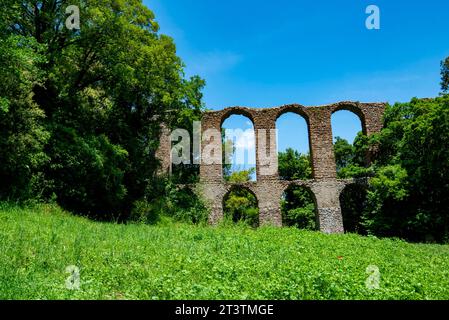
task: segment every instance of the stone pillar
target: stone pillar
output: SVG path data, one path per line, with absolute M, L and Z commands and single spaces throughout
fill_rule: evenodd
M 260 225 L 282 226 L 282 218 L 280 205 L 281 197 L 282 190 L 276 181 L 263 180 L 265 181 L 258 181 L 256 189 L 256 196 L 258 200 L 259 214 L 259 221 Z
M 220 117 L 210 113 L 204 113 L 201 125 L 201 148 L 200 146 L 201 153 L 200 180 L 204 182 L 211 181 L 217 183 L 223 181 L 222 162 L 222 145 Z
M 202 182 L 197 185 L 196 190 L 202 197 L 205 201 L 208 208 L 210 209 L 209 220 L 208 219 L 209 224 L 215 225 L 223 220 L 223 199 L 226 194 L 226 186 L 222 183 Z
M 200 182 L 197 189 L 206 202 L 206 204 L 210 211 L 208 223 L 212 225 L 218 224 L 223 218 L 223 198 L 226 192 L 223 180 L 222 163 L 221 164 L 222 154 L 222 143 L 220 123 L 217 121 L 219 117 L 214 117 L 206 113 L 203 116 L 201 127 L 201 144 L 200 148 L 201 152 L 200 177 Z
M 361 108 L 361 110 L 364 116 L 364 127 L 366 135 L 369 136 L 374 133 L 378 132 L 382 129 L 383 125 L 383 115 L 385 111 L 385 104 L 379 104 L 365 105 Z
M 375 133 L 380 132 L 383 127 L 383 115 L 385 111 L 385 104 L 375 104 L 371 105 L 365 105 L 360 109 L 363 114 L 363 122 L 364 133 L 369 136 Z M 377 146 L 369 148 L 366 153 L 366 165 L 369 165 L 372 161 L 372 159 L 378 150 Z
M 335 180 L 324 181 L 317 181 L 311 185 L 311 189 L 313 192 L 316 200 L 316 204 L 318 215 L 319 230 L 325 233 L 344 233 L 343 222 L 343 218 L 342 216 L 339 198 L 340 193 L 343 187 Z
M 333 140 L 331 124 L 331 111 L 327 108 L 320 108 L 311 108 L 307 111 L 309 118 L 309 126 L 310 144 L 313 173 L 315 179 L 336 179 L 336 168 L 333 144 Z
M 278 180 L 278 164 L 277 141 L 276 122 L 275 113 L 268 110 L 261 111 L 256 115 L 254 117 L 254 127 L 255 133 L 256 163 L 257 181 L 272 180 Z
M 168 127 L 163 123 L 161 123 L 160 128 L 159 145 L 155 155 L 160 162 L 160 166 L 157 172 L 158 175 L 171 174 L 171 168 L 172 170 L 171 161 L 171 133 Z

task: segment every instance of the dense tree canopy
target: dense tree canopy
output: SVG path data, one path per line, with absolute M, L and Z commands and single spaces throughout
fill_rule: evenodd
M 278 157 L 278 162 L 279 178 L 286 180 L 308 179 L 312 179 L 312 170 L 310 162 L 310 155 L 302 154 L 295 150 L 291 148 L 287 148 L 285 152 L 279 152 Z
M 413 99 L 408 103 L 399 103 L 387 106 L 384 118 L 384 127 L 381 132 L 368 138 L 359 133 L 353 146 L 341 139 L 337 139 L 334 147 L 339 178 L 366 176 L 370 177 L 366 198 L 364 189 L 352 187 L 352 191 L 341 196 L 342 206 L 347 215 L 346 221 L 352 231 L 374 234 L 380 236 L 395 236 L 416 241 L 430 241 L 447 242 L 449 238 L 449 214 L 447 213 L 449 188 L 449 95 L 444 95 L 433 99 Z M 371 165 L 366 169 L 363 158 L 367 150 L 371 151 Z
M 100 217 L 129 211 L 134 201 L 144 198 L 147 186 L 153 179 L 157 164 L 154 154 L 158 141 L 159 122 L 164 121 L 178 125 L 198 116 L 201 106 L 201 89 L 205 82 L 197 77 L 188 80 L 184 78 L 182 61 L 177 57 L 175 46 L 171 38 L 160 34 L 152 12 L 138 0 L 68 0 L 19 1 L 7 0 L 2 2 L 0 39 L 1 65 L 0 83 L 1 143 L 0 158 L 2 162 L 0 172 L 1 198 L 37 196 L 29 193 L 33 185 L 43 198 L 56 197 L 59 203 L 72 210 Z M 80 30 L 70 30 L 65 27 L 67 5 L 77 5 L 80 9 Z
M 375 138 L 379 146 L 378 156 L 373 166 L 376 173 L 370 183 L 369 198 L 370 206 L 365 214 L 366 225 L 374 234 L 399 236 L 413 240 L 426 240 L 448 241 L 449 237 L 449 215 L 447 211 L 449 204 L 449 130 L 449 95 L 431 99 L 414 99 L 409 103 L 399 103 L 388 107 L 385 116 L 385 128 Z

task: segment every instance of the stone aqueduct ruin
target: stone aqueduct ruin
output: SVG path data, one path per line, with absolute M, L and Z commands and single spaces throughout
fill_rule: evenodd
M 283 193 L 289 186 L 296 185 L 308 188 L 313 195 L 317 212 L 317 222 L 321 231 L 327 233 L 340 233 L 344 231 L 343 224 L 343 219 L 340 206 L 340 194 L 347 185 L 364 182 L 351 179 L 337 179 L 331 123 L 331 116 L 335 111 L 346 110 L 353 112 L 361 119 L 363 134 L 370 135 L 382 129 L 382 118 L 385 108 L 385 103 L 340 102 L 332 105 L 307 107 L 295 104 L 271 108 L 264 108 L 258 109 L 242 107 L 233 107 L 218 111 L 204 112 L 201 124 L 201 132 L 211 129 L 221 130 L 222 123 L 232 115 L 242 115 L 247 117 L 253 122 L 254 130 L 265 129 L 267 133 L 276 128 L 276 120 L 285 113 L 292 112 L 302 116 L 306 121 L 308 128 L 309 141 L 313 175 L 313 179 L 290 181 L 280 180 L 277 173 L 277 152 L 270 154 L 262 161 L 258 143 L 259 137 L 255 133 L 256 145 L 256 181 L 237 185 L 248 189 L 254 194 L 258 202 L 260 224 L 282 225 L 280 202 Z M 236 185 L 225 182 L 223 178 L 222 164 L 207 164 L 200 162 L 200 183 L 195 188 L 209 204 L 211 211 L 209 219 L 212 224 L 223 218 L 223 200 L 227 193 Z M 160 159 L 163 172 L 169 172 L 171 167 L 171 144 L 169 131 L 165 129 L 161 135 L 159 148 L 156 156 Z M 220 152 L 221 158 L 222 143 L 221 139 L 212 139 L 206 142 Z M 260 174 L 266 165 L 275 165 L 274 174 Z M 266 137 L 268 145 L 277 141 L 271 141 L 268 133 Z M 265 162 L 268 156 L 269 163 Z

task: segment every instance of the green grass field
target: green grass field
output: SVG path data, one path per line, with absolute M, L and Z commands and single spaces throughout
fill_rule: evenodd
M 115 224 L 94 222 L 65 213 L 55 206 L 43 205 L 28 209 L 2 204 L 0 208 L 0 299 L 449 299 L 449 246 L 416 244 L 410 244 L 396 240 L 382 240 L 354 235 L 330 235 L 287 228 L 264 227 L 256 230 L 241 226 L 212 227 L 170 223 L 166 222 L 156 226 Z M 365 284 L 368 275 L 365 271 L 369 265 L 376 265 L 381 272 L 380 289 L 368 289 Z M 80 268 L 80 288 L 73 290 L 66 289 L 66 279 L 71 275 L 65 271 L 70 264 Z

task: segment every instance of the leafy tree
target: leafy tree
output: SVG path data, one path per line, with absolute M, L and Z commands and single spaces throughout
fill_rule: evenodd
M 297 151 L 291 148 L 287 148 L 285 152 L 279 152 L 278 157 L 278 165 L 279 175 L 281 179 L 287 180 L 310 179 L 312 178 L 312 170 L 309 155 L 301 154 Z
M 257 227 L 259 223 L 259 211 L 256 198 L 254 194 L 246 188 L 237 185 L 232 187 L 230 191 L 223 200 L 224 214 L 227 218 L 235 222 L 241 221 L 253 227 Z M 251 177 L 256 169 L 252 168 L 248 170 L 235 171 L 231 173 L 227 180 L 228 183 L 241 184 L 250 181 Z
M 281 209 L 283 221 L 283 225 L 296 227 L 301 229 L 316 230 L 318 226 L 316 220 L 316 208 L 313 196 L 310 191 L 303 187 L 291 186 L 285 192 L 281 204 Z
M 307 189 L 293 186 L 286 189 L 281 200 L 281 208 L 283 224 L 287 226 L 294 226 L 303 229 L 315 230 L 317 228 L 316 219 L 316 209 L 312 194 Z M 285 152 L 279 152 L 278 157 L 279 178 L 286 180 L 301 180 L 310 179 L 312 176 L 312 170 L 309 155 L 302 154 L 292 148 L 288 148 Z
M 32 88 L 42 82 L 43 73 L 38 69 L 37 64 L 43 63 L 45 58 L 41 53 L 43 48 L 33 39 L 17 35 L 5 35 L 1 27 L 0 48 L 0 176 L 0 199 L 24 199 L 34 196 L 38 197 L 42 190 L 41 185 L 44 177 L 39 172 L 44 164 L 48 162 L 49 158 L 44 152 L 44 147 L 49 138 L 49 133 L 43 125 L 45 115 L 41 108 L 34 102 Z
M 222 160 L 223 176 L 225 180 L 229 180 L 231 175 L 232 175 L 232 156 L 235 152 L 235 147 L 233 142 L 232 139 L 227 139 L 226 141 L 225 130 L 222 130 L 221 135 L 222 133 Z
M 247 182 L 251 180 L 251 176 L 254 175 L 255 171 L 255 168 L 251 168 L 247 170 L 236 171 L 232 172 L 226 179 L 227 182 L 232 183 L 243 183 Z
M 413 99 L 408 103 L 398 103 L 393 106 L 388 106 L 385 116 L 385 127 L 375 139 L 379 145 L 378 157 L 374 165 L 375 177 L 371 180 L 368 195 L 370 208 L 366 212 L 364 217 L 366 226 L 369 232 L 385 236 L 398 236 L 412 240 L 432 240 L 441 242 L 449 240 L 449 217 L 447 213 L 449 188 L 449 147 L 449 109 L 449 95 L 431 99 Z
M 334 147 L 335 158 L 336 164 L 337 172 L 341 171 L 344 168 L 353 163 L 354 157 L 355 157 L 355 153 L 354 146 L 348 143 L 348 141 L 342 138 L 338 137 L 335 138 Z
M 367 154 L 369 147 L 369 139 L 361 132 L 359 132 L 356 137 L 352 145 L 346 140 L 339 137 L 335 137 L 334 150 L 337 172 L 337 177 L 343 179 L 370 176 L 371 172 L 366 166 Z
M 18 163 L 12 158 L 20 155 L 23 166 L 16 166 L 24 180 L 30 181 L 32 177 L 39 177 L 45 183 L 41 189 L 45 197 L 56 195 L 59 203 L 73 210 L 99 217 L 108 217 L 130 212 L 134 202 L 145 198 L 149 200 L 162 195 L 145 193 L 152 182 L 159 162 L 153 157 L 158 144 L 159 124 L 163 120 L 171 126 L 189 123 L 200 115 L 203 80 L 197 77 L 184 79 L 183 65 L 176 53 L 176 48 L 171 38 L 160 34 L 152 12 L 138 0 L 58 0 L 24 1 L 4 0 L 0 15 L 2 27 L 0 33 L 2 56 L 18 63 L 16 70 L 2 68 L 0 77 L 10 80 L 15 71 L 24 80 L 20 95 L 15 94 L 10 85 L 2 91 L 0 102 L 2 112 L 11 110 L 12 130 L 4 129 L 10 141 L 23 140 L 19 147 L 27 151 L 2 153 L 4 163 Z M 65 26 L 67 5 L 77 5 L 80 9 L 82 30 L 68 30 Z M 11 100 L 12 94 L 28 105 L 22 109 L 9 107 L 17 102 Z M 18 49 L 13 52 L 7 41 L 17 41 Z M 2 92 L 11 92 L 11 97 L 5 96 Z M 9 167 L 3 171 L 15 174 Z M 20 117 L 12 115 L 20 110 Z M 13 150 L 11 145 L 3 150 Z M 23 174 L 27 169 L 31 173 Z
M 241 221 L 253 227 L 257 227 L 259 224 L 259 210 L 257 206 L 257 200 L 255 196 L 248 189 L 241 187 L 234 187 L 228 194 L 224 200 L 224 215 L 228 218 L 235 222 L 239 222 Z
M 448 93 L 449 89 L 449 57 L 448 57 L 443 61 L 441 63 L 441 89 L 443 92 L 444 93 Z

